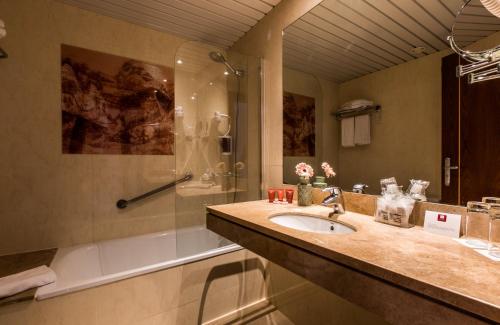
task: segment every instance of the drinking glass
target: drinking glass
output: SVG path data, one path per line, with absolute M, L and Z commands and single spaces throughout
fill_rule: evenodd
M 294 189 L 286 189 L 285 191 L 286 195 L 286 199 L 289 204 L 292 204 L 293 203 Z
M 481 202 L 488 203 L 500 204 L 500 197 L 483 197 Z
M 272 189 L 268 189 L 268 197 L 269 203 L 273 203 L 275 200 L 276 194 L 276 190 Z
M 488 203 L 473 201 L 469 201 L 467 204 L 467 208 L 465 229 L 465 233 L 464 238 L 467 244 L 473 248 L 484 249 L 488 248 L 488 242 L 486 238 L 488 238 L 488 225 L 490 205 Z
M 488 251 L 489 255 L 494 256 L 492 257 L 500 258 L 500 204 L 496 205 L 496 203 L 494 207 L 492 204 L 489 215 L 490 217 L 489 227 L 488 246 Z
M 490 205 L 489 215 L 490 219 L 489 222 L 488 245 L 488 254 L 496 258 L 500 258 L 500 197 L 483 197 L 481 201 L 486 202 Z
M 284 196 L 284 190 L 282 189 L 278 189 L 277 188 L 276 193 L 277 191 L 278 201 L 283 202 Z

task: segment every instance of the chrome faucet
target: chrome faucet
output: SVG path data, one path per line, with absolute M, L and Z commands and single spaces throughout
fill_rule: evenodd
M 368 188 L 368 185 L 360 183 L 356 184 L 354 184 L 353 187 L 352 192 L 361 194 L 365 194 L 365 189 Z
M 332 218 L 345 213 L 344 206 L 344 199 L 341 188 L 339 187 L 328 187 L 324 189 L 323 188 L 323 192 L 328 192 L 331 194 L 325 198 L 322 202 L 321 205 L 334 208 L 333 209 L 333 211 L 327 217 Z

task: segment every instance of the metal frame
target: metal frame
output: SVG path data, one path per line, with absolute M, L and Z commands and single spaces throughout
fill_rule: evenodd
M 495 79 L 500 78 L 500 45 L 488 50 L 480 51 L 470 51 L 461 49 L 456 43 L 454 39 L 454 34 L 456 21 L 466 7 L 472 0 L 466 0 L 458 12 L 454 23 L 451 30 L 451 34 L 448 38 L 451 49 L 467 61 L 471 63 L 457 66 L 457 77 L 468 75 L 468 82 L 472 84 L 473 83 Z M 483 70 L 487 68 L 491 69 Z
M 376 105 L 374 106 L 368 106 L 350 110 L 343 110 L 332 113 L 336 118 L 338 120 L 355 116 L 378 112 L 382 109 L 380 105 Z

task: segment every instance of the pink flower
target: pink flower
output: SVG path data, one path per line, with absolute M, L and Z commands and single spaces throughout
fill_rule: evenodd
M 321 168 L 322 168 L 324 172 L 326 177 L 328 178 L 336 176 L 336 174 L 333 170 L 331 166 L 326 162 L 324 162 L 321 164 Z
M 298 176 L 307 178 L 307 179 L 313 176 L 314 175 L 314 171 L 313 168 L 309 165 L 303 162 L 300 163 L 295 166 L 296 171 L 295 171 Z

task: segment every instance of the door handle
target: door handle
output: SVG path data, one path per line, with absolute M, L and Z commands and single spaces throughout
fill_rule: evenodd
M 444 185 L 446 186 L 450 186 L 451 178 L 451 170 L 457 170 L 460 168 L 457 166 L 451 166 L 451 159 L 448 157 L 447 156 L 444 160 Z

